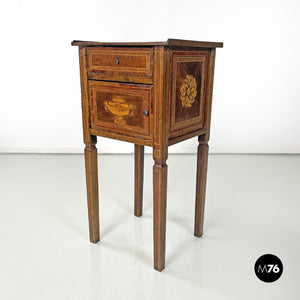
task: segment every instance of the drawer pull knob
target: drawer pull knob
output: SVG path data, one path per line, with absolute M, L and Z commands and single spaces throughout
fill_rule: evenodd
M 143 110 L 143 115 L 146 116 L 150 115 L 149 114 L 149 111 L 145 110 L 144 112 Z
M 117 59 L 114 60 L 115 64 L 119 64 L 120 60 L 119 62 L 119 59 L 115 58 Z

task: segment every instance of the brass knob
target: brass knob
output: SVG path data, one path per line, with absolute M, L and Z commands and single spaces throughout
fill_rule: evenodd
M 143 115 L 146 116 L 150 115 L 149 114 L 149 111 L 145 110 L 144 112 L 143 110 Z
M 115 61 L 114 59 L 115 64 L 119 64 L 120 60 L 119 62 L 119 59 L 115 58 Z

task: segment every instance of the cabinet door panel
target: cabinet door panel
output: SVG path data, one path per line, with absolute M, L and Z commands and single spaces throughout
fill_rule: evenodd
M 141 137 L 150 138 L 152 119 L 151 105 L 152 97 L 152 86 L 144 85 L 126 84 L 107 82 L 93 81 L 89 81 L 90 108 L 91 124 L 91 128 L 121 134 L 137 137 Z
M 204 124 L 204 114 L 205 110 L 207 77 L 208 59 L 209 55 L 208 51 L 172 51 L 171 58 L 172 74 L 171 79 L 172 83 L 171 98 L 171 111 L 170 134 L 171 137 L 203 128 Z

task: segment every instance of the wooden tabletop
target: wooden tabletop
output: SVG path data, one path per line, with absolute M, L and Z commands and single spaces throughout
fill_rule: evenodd
M 179 47 L 191 47 L 212 48 L 222 48 L 224 43 L 220 42 L 211 42 L 199 41 L 187 40 L 173 39 L 169 39 L 165 42 L 123 42 L 119 43 L 113 42 L 100 42 L 86 41 L 74 40 L 71 44 L 75 46 L 125 46 L 123 47 L 130 46 L 158 46 Z

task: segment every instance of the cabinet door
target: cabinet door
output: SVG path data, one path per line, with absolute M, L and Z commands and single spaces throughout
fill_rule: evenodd
M 152 114 L 151 107 L 153 86 L 138 84 L 127 84 L 109 82 L 93 81 L 89 81 L 90 112 L 91 122 L 91 128 L 93 129 L 116 133 L 136 137 L 150 138 L 152 123 Z

